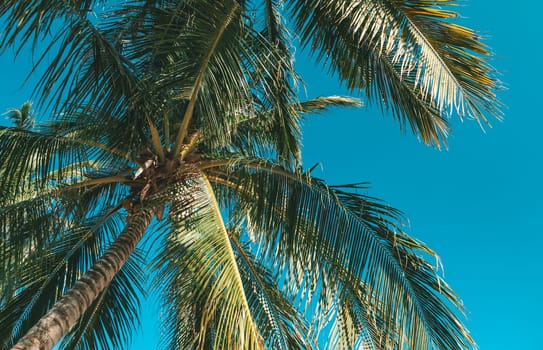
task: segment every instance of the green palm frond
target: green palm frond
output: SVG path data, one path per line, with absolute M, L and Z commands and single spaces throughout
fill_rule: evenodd
M 329 187 L 319 180 L 300 173 L 292 173 L 278 164 L 259 162 L 238 162 L 214 174 L 212 168 L 206 169 L 220 184 L 227 184 L 225 198 L 236 198 L 233 204 L 258 246 L 258 258 L 271 266 L 284 280 L 284 292 L 291 301 L 302 300 L 301 308 L 307 309 L 315 299 L 317 308 L 324 312 L 330 308 L 336 289 L 349 288 L 353 291 L 363 290 L 370 303 L 362 307 L 371 307 L 367 314 L 386 315 L 384 346 L 401 347 L 406 340 L 411 348 L 430 349 L 434 347 L 462 349 L 471 345 L 472 339 L 448 305 L 462 311 L 460 300 L 441 279 L 433 268 L 422 256 L 434 253 L 419 242 L 402 233 L 394 223 L 398 213 L 381 204 L 372 207 L 373 201 L 364 196 Z
M 2 296 L 9 295 L 18 288 L 18 276 L 30 258 L 45 253 L 43 245 L 48 241 L 52 232 L 63 227 L 63 223 L 58 212 L 50 209 L 52 205 L 51 200 L 39 200 L 29 201 L 26 205 L 15 208 L 10 206 L 4 207 L 0 210 L 1 222 L 0 230 L 1 234 L 0 243 L 0 267 L 2 270 L 2 275 L 0 279 L 0 293 Z
M 9 194 L 15 196 L 20 195 L 24 192 L 42 188 L 52 183 L 59 183 L 85 172 L 80 166 L 87 160 L 84 146 L 61 136 L 43 132 L 0 127 L 0 164 L 3 174 L 0 184 L 0 192 L 7 194 L 9 188 Z M 57 171 L 62 168 L 65 172 Z M 32 185 L 37 187 L 28 187 Z M 76 166 L 68 166 L 72 164 Z
M 257 112 L 251 115 L 244 116 L 236 125 L 236 131 L 230 145 L 229 150 L 234 150 L 242 154 L 250 157 L 259 156 L 278 157 L 284 161 L 291 162 L 297 157 L 293 157 L 298 151 L 292 152 L 280 151 L 280 145 L 284 143 L 277 137 L 270 138 L 270 135 L 274 135 L 279 123 L 274 115 L 273 107 L 262 105 Z M 325 96 L 295 103 L 288 107 L 292 116 L 296 119 L 296 124 L 305 114 L 322 112 L 334 107 L 360 107 L 361 101 L 355 98 L 342 96 Z M 287 146 L 290 150 L 298 149 L 298 146 L 294 147 Z M 291 138 L 283 135 L 284 140 Z M 290 133 L 286 129 L 281 132 Z
M 238 59 L 230 61 L 234 57 L 238 58 L 237 53 L 230 51 L 232 45 L 227 45 L 239 38 L 239 28 L 243 28 L 240 13 L 239 2 L 235 1 L 225 1 L 221 5 L 212 7 L 215 11 L 209 12 L 210 8 L 206 6 L 206 14 L 207 20 L 203 20 L 204 13 L 201 8 L 190 7 L 191 12 L 196 11 L 198 16 L 203 18 L 194 22 L 200 24 L 189 26 L 192 37 L 191 44 L 198 46 L 198 40 L 193 40 L 199 36 L 203 39 L 203 49 L 195 52 L 198 64 L 194 66 L 195 71 L 190 78 L 191 85 L 180 89 L 182 99 L 186 98 L 188 103 L 174 144 L 174 154 L 179 154 L 192 119 L 198 97 L 204 85 L 212 92 L 224 91 L 225 86 L 218 86 L 218 80 L 226 83 L 241 93 L 238 98 L 242 101 L 247 99 L 248 95 L 243 96 L 247 89 L 243 84 L 238 84 L 241 70 Z M 209 116 L 216 123 L 224 115 L 218 115 L 214 109 L 207 109 L 203 102 L 199 106 L 203 115 Z M 227 70 L 231 67 L 238 71 L 233 74 Z M 217 124 L 223 126 L 225 122 Z M 234 66 L 227 63 L 235 63 Z M 210 32 L 209 28 L 215 29 Z M 234 97 L 234 101 L 239 100 Z M 222 53 L 221 48 L 225 49 Z M 222 68 L 219 72 L 218 67 Z M 238 110 L 239 107 L 232 110 Z
M 128 188 L 119 184 L 124 178 L 113 177 L 97 173 L 92 174 L 88 173 L 80 176 L 83 180 L 73 179 L 63 179 L 64 183 L 54 185 L 50 183 L 45 189 L 27 191 L 18 195 L 9 194 L 0 199 L 0 266 L 4 272 L 0 281 L 0 290 L 7 285 L 15 286 L 16 277 L 20 272 L 22 267 L 30 257 L 39 260 L 41 253 L 46 253 L 45 248 L 51 239 L 55 240 L 62 236 L 63 232 L 69 228 L 66 223 L 70 221 L 84 220 L 91 213 L 104 209 L 115 207 L 121 200 L 127 196 Z M 41 188 L 30 181 L 29 188 Z
M 27 129 L 32 128 L 34 122 L 34 118 L 33 111 L 31 110 L 33 103 L 32 101 L 27 101 L 19 108 L 10 108 L 6 113 L 2 114 L 10 119 L 11 119 L 17 128 L 23 128 Z
M 76 17 L 71 24 L 58 31 L 53 41 L 61 43 L 61 50 L 57 49 L 54 57 L 48 65 L 47 69 L 36 86 L 36 92 L 40 93 L 40 101 L 49 103 L 55 111 L 62 111 L 69 114 L 76 112 L 84 101 L 87 106 L 100 105 L 100 110 L 106 113 L 114 113 L 127 104 L 127 98 L 136 88 L 138 78 L 135 74 L 133 64 L 122 54 L 123 46 L 122 39 L 118 38 L 119 34 L 116 30 L 106 31 L 99 28 L 86 18 Z M 39 64 L 46 59 L 47 52 L 41 56 Z M 72 97 L 68 100 L 64 100 L 65 93 Z M 48 50 L 54 50 L 52 45 Z
M 47 64 L 45 71 L 34 91 L 40 96 L 39 101 L 50 104 L 55 111 L 63 108 L 65 112 L 73 109 L 75 100 L 77 106 L 82 101 L 92 102 L 101 99 L 104 105 L 115 105 L 122 95 L 118 93 L 112 96 L 111 89 L 102 89 L 106 87 L 113 87 L 117 91 L 125 93 L 129 91 L 120 87 L 133 85 L 133 78 L 127 63 L 119 51 L 119 43 L 103 35 L 95 24 L 96 5 L 103 1 L 4 1 L 0 7 L 0 15 L 6 19 L 5 35 L 0 43 L 0 50 L 15 45 L 19 46 L 17 51 L 22 50 L 31 39 L 33 51 L 36 51 L 37 43 L 43 38 L 55 33 L 50 41 L 40 49 L 38 59 L 31 73 L 35 72 L 37 66 Z M 67 101 L 63 100 L 68 92 L 74 99 Z M 110 91 L 109 95 L 103 94 L 103 90 Z M 64 20 L 67 25 L 58 25 Z
M 294 68 L 294 48 L 292 36 L 286 25 L 286 21 L 281 10 L 282 2 L 274 0 L 265 0 L 264 4 L 263 27 L 261 34 L 268 41 L 264 43 L 277 53 L 271 57 L 270 65 L 260 74 L 265 83 L 260 85 L 262 89 L 257 89 L 257 100 L 267 108 L 275 139 L 277 157 L 283 161 L 301 162 L 300 143 L 301 130 L 300 125 L 300 118 L 294 107 L 298 99 L 296 92 L 300 79 Z
M 363 349 L 374 349 L 372 338 L 361 336 L 360 333 L 367 331 L 360 325 L 356 325 L 356 319 L 352 314 L 352 306 L 347 302 L 338 300 L 336 303 L 338 309 L 335 315 L 335 321 L 332 326 L 330 331 L 330 335 L 327 341 L 326 349 L 336 349 L 341 350 L 354 349 L 359 338 L 366 338 L 366 342 L 362 346 Z
M 161 257 L 159 266 L 168 286 L 166 300 L 175 300 L 181 304 L 176 305 L 173 320 L 182 321 L 184 312 L 196 308 L 199 312 L 193 315 L 199 322 L 193 332 L 194 338 L 186 340 L 192 330 L 184 328 L 176 329 L 176 322 L 167 326 L 175 328 L 170 330 L 168 345 L 175 349 L 189 341 L 195 348 L 203 348 L 208 344 L 217 349 L 239 348 L 262 349 L 262 340 L 252 317 L 235 257 L 221 214 L 212 189 L 204 178 L 195 178 L 190 192 L 175 194 L 181 201 L 173 200 L 169 215 L 174 231 L 168 241 L 164 252 L 168 258 Z M 183 204 L 187 196 L 196 201 L 195 205 L 188 207 Z M 187 280 L 188 275 L 194 280 Z
M 256 43 L 262 40 L 254 30 L 247 25 L 247 21 L 237 1 L 218 2 L 200 1 L 167 6 L 160 8 L 148 8 L 149 23 L 140 27 L 141 35 L 131 43 L 131 52 L 150 52 L 147 72 L 142 81 L 144 88 L 140 95 L 154 94 L 168 99 L 177 105 L 168 121 L 172 130 L 173 154 L 178 154 L 185 137 L 195 129 L 206 130 L 204 142 L 213 147 L 222 147 L 229 142 L 236 121 L 240 116 L 253 110 L 249 72 L 267 67 L 269 53 L 255 54 Z M 156 118 L 159 126 L 163 116 L 157 115 L 153 112 L 152 118 Z
M 494 91 L 498 84 L 493 69 L 485 62 L 489 53 L 476 34 L 470 29 L 451 23 L 450 18 L 457 14 L 443 7 L 455 5 L 455 1 L 448 0 L 431 2 L 425 1 L 322 1 L 295 0 L 291 4 L 292 14 L 304 45 L 310 46 L 312 51 L 352 89 L 363 88 L 374 99 L 390 109 L 403 125 L 408 122 L 413 130 L 425 142 L 439 145 L 444 142 L 450 128 L 445 118 L 452 110 L 460 115 L 486 121 L 486 114 L 501 116 Z
M 7 0 L 0 3 L 0 16 L 4 17 L 5 24 L 3 37 L 0 43 L 0 50 L 4 49 L 8 46 L 18 45 L 20 51 L 31 39 L 34 49 L 40 38 L 50 32 L 56 21 L 70 15 L 86 16 L 98 1 L 87 0 L 73 1 L 58 0 L 54 1 L 27 1 Z
M 284 298 L 272 273 L 255 258 L 250 249 L 239 242 L 235 236 L 231 234 L 230 239 L 233 248 L 236 255 L 240 273 L 241 274 L 249 304 L 256 323 L 268 349 L 313 349 L 318 348 L 316 339 L 310 339 L 309 326 L 303 315 Z
M 111 122 L 95 122 L 78 114 L 72 118 L 81 119 L 76 123 L 69 123 L 66 116 L 62 121 L 39 125 L 29 130 L 20 128 L 0 127 L 0 166 L 3 175 L 0 180 L 0 199 L 6 204 L 9 198 L 13 198 L 51 187 L 66 185 L 89 178 L 104 177 L 104 168 L 110 175 L 126 173 L 134 163 L 130 162 L 128 152 L 114 146 L 119 146 L 124 148 L 122 144 L 115 145 L 110 139 L 123 138 L 123 134 L 127 136 L 126 128 L 121 129 L 118 121 L 115 129 Z
M 180 264 L 177 257 L 182 255 L 186 252 L 179 245 L 174 242 L 169 242 L 161 247 L 160 254 L 169 259 L 160 259 L 157 264 L 158 271 L 154 289 L 159 290 L 162 304 L 161 328 L 163 336 L 160 341 L 161 348 L 166 349 L 192 349 L 197 338 L 200 327 L 200 316 L 203 306 L 194 295 L 203 288 L 195 280 L 194 273 L 187 267 Z

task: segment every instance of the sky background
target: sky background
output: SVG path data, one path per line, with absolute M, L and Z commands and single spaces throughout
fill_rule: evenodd
M 303 141 L 304 146 L 303 161 L 307 168 L 318 162 L 321 166 L 315 173 L 332 185 L 365 181 L 372 183 L 368 194 L 382 199 L 404 212 L 409 219 L 410 226 L 407 231 L 433 248 L 440 256 L 444 265 L 446 279 L 463 299 L 468 311 L 467 325 L 481 349 L 506 350 L 512 349 L 543 350 L 543 292 L 541 250 L 543 242 L 543 168 L 541 152 L 543 148 L 541 100 L 543 27 L 539 24 L 543 3 L 532 1 L 519 4 L 489 0 L 465 0 L 458 9 L 462 16 L 458 21 L 479 31 L 495 54 L 492 65 L 499 70 L 507 89 L 499 92 L 500 99 L 506 104 L 504 122 L 492 121 L 493 127 L 482 131 L 477 122 L 452 120 L 453 134 L 449 140 L 448 150 L 442 151 L 425 146 L 409 133 L 401 133 L 398 124 L 388 115 L 362 97 L 366 106 L 358 109 L 336 109 L 328 113 L 309 117 L 305 123 Z M 20 86 L 31 65 L 32 57 L 20 57 L 14 65 L 12 51 L 7 51 L 0 59 L 0 114 L 10 107 L 19 106 L 28 98 L 32 85 Z M 320 68 L 308 62 L 302 53 L 296 63 L 306 83 L 307 98 L 325 95 L 350 94 Z M 157 343 L 154 317 L 156 313 L 151 307 L 144 313 L 144 332 L 135 339 L 132 350 L 153 349 Z

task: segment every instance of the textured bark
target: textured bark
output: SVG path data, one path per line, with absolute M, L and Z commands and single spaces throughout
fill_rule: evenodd
M 77 322 L 91 304 L 97 297 L 109 284 L 134 250 L 137 244 L 153 218 L 154 211 L 150 209 L 144 209 L 137 212 L 131 217 L 122 233 L 90 270 L 86 272 L 62 298 L 58 300 L 48 313 L 42 317 L 11 350 L 50 350 Z

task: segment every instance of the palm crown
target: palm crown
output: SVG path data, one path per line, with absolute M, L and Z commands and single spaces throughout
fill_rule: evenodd
M 63 349 L 123 348 L 138 322 L 139 304 L 148 278 L 162 299 L 165 348 L 283 349 L 320 347 L 325 333 L 329 349 L 464 349 L 475 345 L 457 316 L 463 305 L 429 261 L 433 251 L 401 230 L 401 213 L 376 199 L 361 194 L 364 184 L 330 186 L 301 167 L 300 122 L 303 115 L 339 105 L 356 106 L 359 100 L 334 95 L 301 102 L 295 92 L 299 78 L 294 69 L 293 40 L 297 40 L 352 89 L 362 89 L 428 144 L 443 145 L 448 132 L 447 113 L 451 111 L 485 122 L 485 114 L 499 115 L 493 72 L 483 57 L 489 54 L 472 31 L 449 22 L 455 13 L 438 6 L 454 5 L 453 1 L 214 1 L 139 1 L 114 4 L 96 1 L 4 1 L 0 8 L 6 24 L 1 46 L 23 45 L 54 29 L 56 33 L 46 51 L 53 58 L 36 89 L 55 113 L 55 117 L 34 126 L 23 122 L 0 130 L 0 265 L 3 272 L 0 281 L 0 341 L 9 348 L 28 332 L 15 349 L 34 343 L 53 345 L 61 336 Z M 135 248 L 142 236 L 150 244 Z M 47 328 L 55 335 L 35 336 Z M 46 323 L 61 318 L 62 327 Z M 288 29 L 294 28 L 299 37 L 293 38 Z

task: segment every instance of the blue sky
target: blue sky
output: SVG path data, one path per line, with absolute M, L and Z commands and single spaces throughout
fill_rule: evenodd
M 315 173 L 333 184 L 367 181 L 371 183 L 369 194 L 383 199 L 404 212 L 410 220 L 408 231 L 438 252 L 444 265 L 446 279 L 463 299 L 468 310 L 468 326 L 481 349 L 505 350 L 514 349 L 543 350 L 541 335 L 543 308 L 543 266 L 539 252 L 543 242 L 540 222 L 543 217 L 543 139 L 540 135 L 543 125 L 541 107 L 542 57 L 540 15 L 543 8 L 537 1 L 523 5 L 487 0 L 466 0 L 458 9 L 462 15 L 459 22 L 479 30 L 495 54 L 492 64 L 499 70 L 507 89 L 498 94 L 506 106 L 504 122 L 493 121 L 493 127 L 483 132 L 476 122 L 453 120 L 453 131 L 448 150 L 441 151 L 425 146 L 409 133 L 400 133 L 398 125 L 390 116 L 382 114 L 377 106 L 368 104 L 360 109 L 337 109 L 332 112 L 308 118 L 304 130 L 304 165 L 310 166 L 318 162 L 322 165 Z M 18 106 L 28 98 L 30 85 L 20 88 L 23 79 L 30 68 L 31 57 L 21 57 L 15 66 L 9 51 L 0 58 L 0 112 Z M 297 64 L 307 84 L 308 98 L 322 95 L 349 94 L 319 68 L 299 57 Z M 146 312 L 144 333 L 135 340 L 132 350 L 152 349 L 157 342 L 152 312 Z

